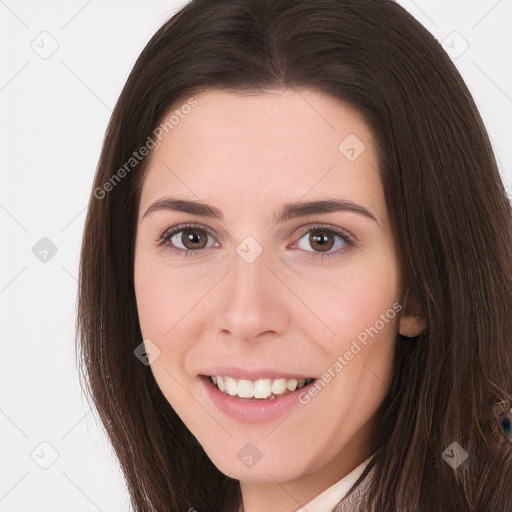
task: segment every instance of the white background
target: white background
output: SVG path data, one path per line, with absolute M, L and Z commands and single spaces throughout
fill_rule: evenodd
M 1 155 L 0 222 L 2 233 L 0 280 L 1 342 L 4 355 L 0 361 L 1 390 L 0 399 L 0 512 L 58 512 L 129 511 L 128 500 L 124 483 L 106 437 L 81 395 L 74 363 L 74 328 L 79 250 L 88 199 L 104 133 L 115 102 L 136 59 L 151 36 L 185 2 L 156 0 L 151 2 L 100 0 L 44 1 L 0 0 L 0 29 L 2 64 L 0 70 Z M 512 0 L 403 0 L 399 1 L 438 39 L 452 45 L 452 57 L 474 96 L 487 127 L 510 195 L 512 179 L 512 71 L 508 56 L 511 46 Z M 42 237 L 50 238 L 58 252 L 44 264 L 32 253 L 32 248 Z M 42 59 L 30 45 L 42 52 L 50 50 L 53 43 L 59 46 L 50 57 Z M 51 463 L 53 449 L 59 455 L 47 470 L 39 466 Z M 454 55 L 462 51 L 465 39 L 470 47 L 459 56 Z

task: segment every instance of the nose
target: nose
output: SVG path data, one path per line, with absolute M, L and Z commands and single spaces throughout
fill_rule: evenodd
M 291 319 L 291 309 L 293 305 L 293 297 L 279 276 L 279 270 L 272 268 L 277 266 L 270 250 L 265 250 L 251 262 L 242 252 L 234 254 L 233 267 L 223 281 L 220 291 L 220 295 L 215 312 L 217 327 L 225 336 L 229 334 L 235 339 L 251 342 L 260 341 L 265 338 L 277 338 L 285 334 L 289 328 Z

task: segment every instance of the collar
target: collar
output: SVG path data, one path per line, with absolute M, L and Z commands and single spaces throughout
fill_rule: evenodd
M 372 455 L 363 462 L 347 475 L 324 491 L 309 502 L 295 511 L 296 512 L 332 512 L 337 505 L 344 499 L 348 492 L 363 472 L 374 455 Z

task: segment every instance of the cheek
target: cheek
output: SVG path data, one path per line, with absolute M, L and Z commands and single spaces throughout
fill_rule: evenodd
M 190 350 L 201 336 L 210 316 L 204 314 L 205 304 L 209 301 L 204 292 L 213 289 L 218 276 L 214 275 L 210 276 L 201 275 L 195 270 L 171 267 L 166 260 L 142 253 L 135 260 L 134 283 L 139 323 L 143 339 L 149 339 L 160 349 L 160 356 L 151 367 L 156 374 L 165 368 L 184 375 Z
M 144 338 L 161 338 L 164 333 L 170 328 L 171 317 L 169 315 L 171 302 L 170 300 L 168 287 L 162 282 L 161 275 L 155 268 L 145 264 L 144 260 L 138 260 L 135 266 L 134 283 L 138 314 L 142 334 Z
M 165 268 L 161 261 L 139 254 L 136 259 L 134 269 L 134 284 L 139 322 L 142 336 L 144 340 L 149 340 L 158 347 L 159 351 L 158 357 L 151 363 L 151 370 L 159 387 L 171 405 L 178 410 L 184 410 L 187 400 L 180 385 L 176 382 L 184 382 L 184 374 L 183 365 L 191 337 L 183 336 L 183 328 L 191 328 L 187 321 L 188 297 L 192 295 L 189 288 L 183 286 L 180 282 L 180 272 L 172 272 L 169 268 Z
M 141 330 L 144 337 L 153 338 L 160 340 L 170 337 L 174 326 L 183 321 L 194 306 L 200 296 L 193 288 L 205 289 L 205 280 L 198 280 L 185 271 L 171 268 L 165 263 L 165 259 L 156 259 L 142 254 L 135 262 L 134 282 L 138 314 Z
M 323 322 L 325 335 L 319 337 L 326 341 L 326 351 L 344 350 L 350 342 L 358 337 L 364 338 L 364 333 L 376 325 L 380 336 L 394 338 L 397 313 L 401 307 L 398 303 L 400 296 L 400 285 L 398 271 L 394 258 L 381 253 L 379 258 L 375 257 L 362 258 L 331 274 L 317 275 L 317 279 L 310 278 L 308 288 L 301 290 L 302 295 L 308 297 L 307 305 Z M 320 324 L 315 322 L 316 328 Z

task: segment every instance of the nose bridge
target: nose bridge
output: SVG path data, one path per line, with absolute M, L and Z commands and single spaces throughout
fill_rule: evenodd
M 250 240 L 244 240 L 236 249 L 236 254 L 234 258 L 233 277 L 233 293 L 237 294 L 242 299 L 252 298 L 253 299 L 262 296 L 260 292 L 272 286 L 268 281 L 268 275 L 270 272 L 267 267 L 271 264 L 271 256 L 268 249 L 264 250 L 262 246 Z
M 237 338 L 249 340 L 254 339 L 260 334 L 269 331 L 282 334 L 289 317 L 286 311 L 286 302 L 283 296 L 283 290 L 278 289 L 282 285 L 269 269 L 272 265 L 273 258 L 269 249 L 264 249 L 253 237 L 247 237 L 237 246 L 233 261 L 233 268 L 229 274 L 225 298 L 222 311 L 219 316 L 220 326 L 222 330 L 231 332 Z

